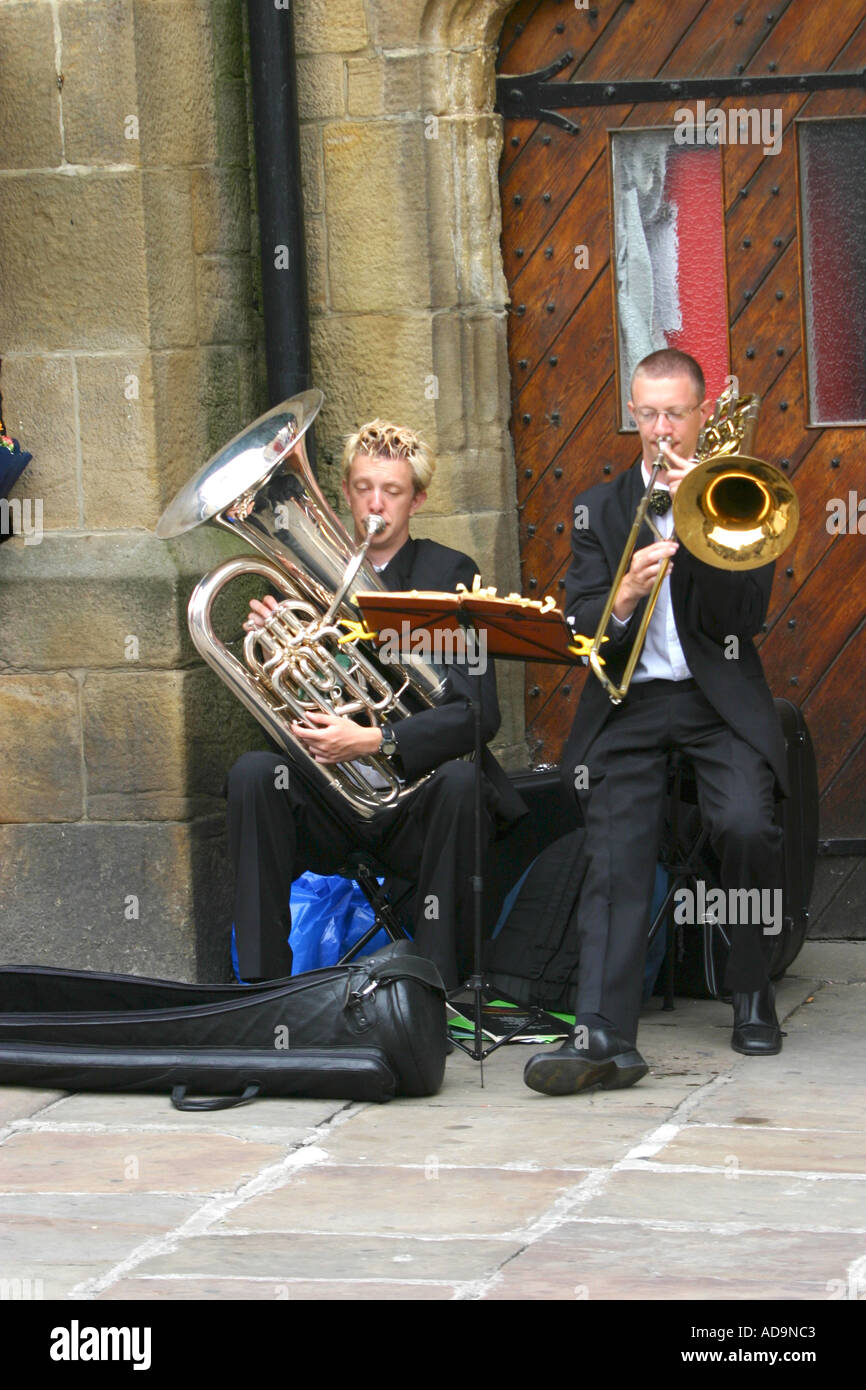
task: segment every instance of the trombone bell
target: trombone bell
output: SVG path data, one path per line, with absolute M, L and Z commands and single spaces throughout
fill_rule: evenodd
M 680 484 L 673 503 L 676 537 L 697 558 L 714 567 L 730 570 L 748 570 L 766 565 L 780 556 L 793 539 L 799 520 L 799 506 L 795 492 L 785 475 L 772 465 L 745 455 L 732 455 L 697 465 Z

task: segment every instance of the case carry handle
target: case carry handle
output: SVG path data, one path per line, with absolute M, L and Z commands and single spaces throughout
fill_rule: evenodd
M 247 1084 L 241 1096 L 230 1096 L 194 1099 L 187 1098 L 187 1087 L 185 1083 L 174 1086 L 171 1093 L 171 1104 L 180 1111 L 210 1111 L 231 1108 L 247 1103 L 259 1095 L 261 1087 L 257 1081 Z

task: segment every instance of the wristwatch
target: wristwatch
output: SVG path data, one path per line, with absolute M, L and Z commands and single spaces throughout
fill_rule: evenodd
M 379 752 L 390 758 L 396 754 L 397 750 L 397 743 L 392 726 L 387 721 L 381 725 L 380 729 L 382 740 L 380 747 Z

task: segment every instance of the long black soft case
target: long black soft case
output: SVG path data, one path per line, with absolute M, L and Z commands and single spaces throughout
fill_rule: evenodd
M 585 866 L 582 853 L 583 831 L 571 829 L 572 820 L 546 819 L 548 842 L 536 859 L 498 936 L 487 948 L 485 980 L 490 989 L 526 1006 L 536 1004 L 548 1009 L 573 1010 L 576 993 L 578 962 L 574 920 Z M 775 700 L 785 739 L 790 795 L 776 804 L 776 817 L 784 831 L 783 925 L 772 947 L 769 972 L 777 980 L 796 958 L 806 938 L 818 843 L 818 793 L 816 763 L 811 738 L 801 711 L 786 699 Z M 705 998 L 720 993 L 730 945 L 724 926 L 678 927 L 674 944 L 676 992 Z M 671 842 L 668 816 L 666 857 L 680 862 L 687 857 L 701 830 L 694 779 L 688 773 L 683 780 L 677 848 Z M 708 888 L 718 884 L 718 861 L 707 845 L 699 857 L 700 874 Z M 550 772 L 537 774 L 538 787 L 549 797 Z M 520 793 L 533 806 L 532 777 L 527 777 Z M 515 865 L 514 878 L 526 866 Z
M 36 967 L 0 968 L 0 1084 L 46 1085 L 74 1089 L 170 1090 L 183 1108 L 192 1108 L 183 1088 L 212 1094 L 324 1096 L 330 1098 L 386 1100 L 392 1095 L 429 1095 L 438 1092 L 444 1075 L 446 1037 L 444 989 L 436 968 L 401 942 L 364 960 L 257 986 L 192 984 L 139 977 Z

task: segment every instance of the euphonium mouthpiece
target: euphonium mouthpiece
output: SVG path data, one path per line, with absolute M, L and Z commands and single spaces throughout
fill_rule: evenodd
M 369 515 L 366 520 L 367 537 L 371 538 L 385 529 L 386 523 L 384 519 L 378 515 Z

